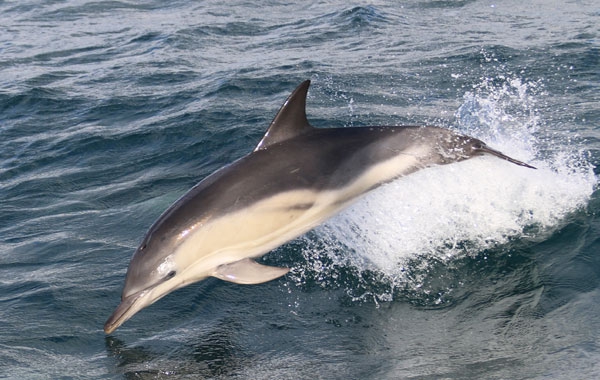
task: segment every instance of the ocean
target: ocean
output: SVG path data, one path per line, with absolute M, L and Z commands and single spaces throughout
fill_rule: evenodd
M 490 0 L 366 2 L 198 1 L 0 0 L 0 373 L 6 379 L 591 379 L 600 377 L 600 169 L 600 7 L 596 1 L 494 1 Z M 423 170 L 378 188 L 323 225 L 263 256 L 263 263 L 292 268 L 287 276 L 259 285 L 238 285 L 211 278 L 174 292 L 139 313 L 110 335 L 103 333 L 103 324 L 118 304 L 129 260 L 148 228 L 168 206 L 210 173 L 252 151 L 290 92 L 306 78 L 312 81 L 307 103 L 308 120 L 317 128 L 377 125 L 439 125 L 481 139 L 493 148 L 538 167 L 534 171 L 489 156 Z

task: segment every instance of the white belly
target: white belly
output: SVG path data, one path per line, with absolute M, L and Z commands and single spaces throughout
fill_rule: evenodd
M 305 189 L 283 192 L 252 204 L 237 211 L 218 217 L 211 218 L 206 223 L 202 221 L 180 234 L 181 243 L 178 247 L 174 259 L 177 266 L 187 272 L 186 277 L 192 281 L 207 277 L 216 267 L 243 259 L 260 257 L 271 250 L 303 234 L 342 210 L 364 193 L 380 184 L 414 171 L 418 168 L 419 157 L 425 151 L 414 149 L 372 167 L 349 184 L 341 188 L 322 191 Z

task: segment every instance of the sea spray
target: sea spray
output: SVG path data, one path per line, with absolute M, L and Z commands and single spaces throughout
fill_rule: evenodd
M 311 283 L 327 288 L 341 288 L 354 300 L 390 301 L 399 295 L 413 297 L 431 305 L 444 303 L 444 296 L 461 280 L 455 278 L 447 283 L 437 284 L 437 290 L 431 290 L 432 275 L 452 271 L 459 261 L 486 259 L 486 253 L 517 240 L 534 241 L 551 233 L 564 224 L 568 215 L 586 206 L 597 183 L 588 155 L 562 140 L 555 141 L 539 137 L 548 126 L 537 108 L 537 103 L 544 96 L 542 83 L 526 82 L 514 77 L 499 76 L 493 79 L 487 78 L 464 95 L 463 102 L 455 114 L 455 130 L 481 139 L 502 152 L 535 165 L 537 170 L 527 169 L 487 156 L 447 166 L 426 169 L 397 180 L 370 193 L 345 211 L 303 238 L 302 252 L 307 264 L 292 271 L 290 277 L 299 287 Z M 510 255 L 509 246 L 498 251 Z

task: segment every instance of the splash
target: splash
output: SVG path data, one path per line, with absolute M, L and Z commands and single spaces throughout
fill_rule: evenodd
M 413 291 L 422 288 L 432 265 L 442 263 L 448 268 L 449 263 L 467 257 L 475 257 L 481 253 L 519 239 L 539 240 L 560 226 L 569 214 L 586 207 L 597 183 L 597 179 L 585 152 L 563 142 L 538 138 L 546 126 L 538 111 L 536 102 L 543 90 L 541 83 L 526 83 L 514 78 L 499 77 L 485 80 L 464 95 L 463 103 L 456 112 L 455 130 L 486 141 L 490 146 L 516 158 L 534 164 L 539 170 L 523 168 L 493 157 L 481 157 L 455 164 L 426 169 L 395 181 L 367 195 L 357 203 L 304 238 L 302 250 L 307 266 L 292 273 L 292 277 L 299 286 L 312 282 L 324 287 L 342 287 L 355 300 L 372 299 L 377 302 L 391 300 L 400 288 Z M 561 148 L 548 150 L 549 145 Z M 434 304 L 444 300 L 434 299 Z

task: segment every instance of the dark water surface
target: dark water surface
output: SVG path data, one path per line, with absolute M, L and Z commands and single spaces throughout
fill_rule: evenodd
M 600 376 L 600 199 L 596 183 L 600 158 L 600 7 L 597 2 L 493 1 L 318 2 L 110 1 L 0 1 L 0 378 L 22 379 L 65 378 L 370 379 L 591 379 Z M 309 119 L 317 127 L 419 124 L 441 125 L 478 137 L 508 154 L 539 167 L 533 171 L 488 157 L 426 170 L 384 186 L 321 227 L 265 256 L 265 262 L 293 268 L 286 277 L 258 286 L 242 286 L 211 279 L 174 292 L 134 317 L 109 337 L 102 332 L 103 323 L 117 305 L 129 259 L 147 229 L 166 207 L 207 174 L 252 150 L 290 91 L 305 78 L 313 81 L 308 100 Z

